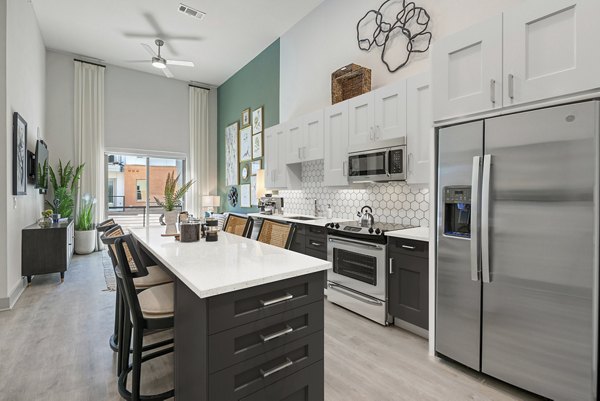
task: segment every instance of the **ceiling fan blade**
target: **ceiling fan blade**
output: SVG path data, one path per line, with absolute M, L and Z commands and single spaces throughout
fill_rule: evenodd
M 147 44 L 143 43 L 141 43 L 141 45 L 152 57 L 156 57 L 157 55 L 153 49 Z
M 125 60 L 125 62 L 130 63 L 150 63 L 151 61 L 147 59 L 143 60 Z
M 174 76 L 168 68 L 166 68 L 162 69 L 162 70 L 165 76 L 169 78 L 173 78 Z
M 169 65 L 185 66 L 190 67 L 194 67 L 194 63 L 190 61 L 172 60 L 166 60 L 166 63 Z

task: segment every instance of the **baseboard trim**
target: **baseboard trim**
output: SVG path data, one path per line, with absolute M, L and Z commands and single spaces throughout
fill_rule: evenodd
M 397 318 L 394 318 L 394 325 L 398 327 L 411 332 L 417 335 L 426 339 L 430 338 L 429 337 L 429 331 L 410 323 Z
M 14 306 L 24 291 L 27 285 L 26 277 L 23 277 L 12 290 L 8 297 L 4 298 L 0 298 L 0 312 L 3 311 L 11 310 Z

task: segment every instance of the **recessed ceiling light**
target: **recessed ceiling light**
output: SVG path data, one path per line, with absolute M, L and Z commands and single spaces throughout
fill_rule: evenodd
M 190 7 L 182 3 L 180 3 L 178 8 L 179 12 L 198 19 L 201 20 L 205 17 L 206 13 Z

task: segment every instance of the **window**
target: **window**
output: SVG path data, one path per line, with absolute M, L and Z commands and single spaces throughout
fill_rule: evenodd
M 146 179 L 139 179 L 137 180 L 136 181 L 136 200 L 140 202 L 145 202 L 146 200 L 147 187 L 146 184 Z

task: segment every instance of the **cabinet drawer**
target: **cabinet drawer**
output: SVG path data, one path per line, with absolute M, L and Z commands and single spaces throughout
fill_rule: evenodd
M 213 334 L 234 327 L 252 322 L 261 319 L 323 299 L 322 283 L 325 272 L 319 272 L 262 285 L 235 292 L 219 295 L 209 299 L 208 310 L 208 333 Z
M 317 302 L 260 320 L 209 336 L 209 369 L 211 373 L 221 370 L 234 364 L 269 351 L 286 343 L 315 332 L 323 330 L 324 305 L 322 300 Z
M 327 254 L 326 250 L 322 251 L 321 250 L 317 250 L 310 248 L 306 248 L 305 254 L 308 256 L 309 256 L 324 260 L 327 260 Z
M 306 238 L 306 246 L 307 250 L 310 249 L 317 250 L 315 251 L 327 252 L 327 243 L 326 236 L 310 236 Z
M 428 258 L 428 243 L 426 242 L 407 239 L 399 238 L 392 238 L 392 241 L 390 241 L 390 246 L 389 251 L 394 253 L 398 253 L 407 254 L 414 256 Z
M 209 400 L 239 400 L 276 382 L 281 379 L 290 375 L 323 359 L 324 349 L 324 337 L 323 330 L 289 343 L 283 346 L 213 374 L 209 375 Z
M 310 225 L 306 227 L 307 235 L 312 236 L 321 236 L 321 235 L 326 237 L 327 232 L 325 227 Z
M 242 398 L 241 401 L 324 401 L 324 361 L 320 361 L 265 388 L 247 397 Z

